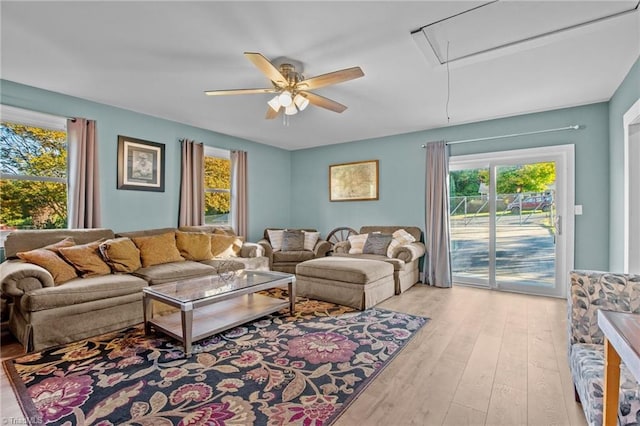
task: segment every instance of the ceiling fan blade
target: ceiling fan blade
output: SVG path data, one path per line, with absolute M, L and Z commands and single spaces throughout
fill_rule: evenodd
M 244 55 L 262 72 L 274 83 L 279 86 L 288 86 L 288 81 L 272 63 L 260 53 L 249 52 L 245 52 Z
M 358 78 L 363 77 L 364 73 L 360 67 L 353 67 L 351 68 L 345 69 L 313 77 L 299 82 L 297 86 L 302 88 L 305 90 L 311 90 L 347 81 Z
M 274 119 L 279 115 L 281 107 L 278 111 L 275 111 L 272 107 L 267 107 L 267 111 L 265 117 L 265 119 Z
M 316 106 L 324 108 L 338 113 L 341 113 L 348 108 L 347 107 L 337 102 L 327 98 L 310 92 L 302 91 L 301 94 L 308 99 L 310 103 Z
M 256 88 L 254 89 L 241 89 L 219 90 L 213 90 L 205 91 L 205 94 L 210 96 L 227 95 L 255 94 L 272 93 L 276 93 L 279 91 L 274 88 Z

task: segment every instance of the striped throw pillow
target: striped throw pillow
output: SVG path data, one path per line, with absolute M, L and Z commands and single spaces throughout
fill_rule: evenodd
M 354 235 L 348 237 L 350 244 L 349 254 L 362 254 L 363 252 L 364 245 L 367 239 L 368 234 L 360 234 Z
M 313 251 L 317 242 L 318 241 L 320 236 L 320 232 L 316 232 L 304 231 L 304 250 Z
M 282 247 L 283 238 L 284 234 L 284 230 L 267 230 L 268 236 L 269 236 L 269 240 L 273 249 L 273 251 L 280 251 Z

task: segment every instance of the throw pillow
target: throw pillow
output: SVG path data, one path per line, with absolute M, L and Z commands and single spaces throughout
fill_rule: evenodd
M 235 236 L 219 234 L 210 234 L 211 248 L 211 255 L 214 257 L 237 257 L 243 245 L 243 238 Z
M 176 231 L 176 244 L 181 256 L 188 260 L 199 261 L 209 260 L 212 258 L 211 249 L 211 239 L 209 234 L 197 232 L 186 232 Z
M 267 231 L 269 238 L 270 243 L 273 249 L 273 251 L 280 251 L 281 249 L 284 232 L 284 230 L 267 230 Z
M 185 260 L 180 254 L 177 248 L 176 243 L 175 232 L 169 232 L 164 234 L 149 236 L 133 237 L 132 240 L 140 251 L 142 266 L 145 267 L 174 262 L 184 261 Z
M 415 241 L 414 237 L 404 229 L 400 229 L 395 231 L 392 235 L 393 239 L 390 243 L 387 249 L 387 257 L 393 258 L 394 251 L 396 248 L 406 244 L 409 244 Z
M 304 250 L 304 233 L 300 230 L 285 230 L 283 233 L 283 237 L 282 242 L 281 251 L 300 251 Z
M 405 230 L 404 229 L 400 229 L 398 230 L 397 230 L 392 234 L 394 239 L 398 240 L 400 243 L 400 245 L 403 245 L 415 242 L 415 238 L 409 233 Z
M 41 248 L 46 249 L 54 252 L 59 255 L 59 249 L 65 247 L 70 247 L 75 245 L 75 240 L 71 237 L 67 237 L 62 240 L 56 243 L 51 244 Z
M 230 228 L 215 228 L 213 232 L 213 233 L 218 234 L 227 235 L 236 236 L 236 234 L 234 230 Z
M 105 261 L 114 272 L 131 273 L 141 268 L 140 251 L 130 239 L 125 237 L 110 239 L 100 244 L 99 248 L 102 256 Z
M 55 285 L 59 285 L 72 279 L 77 278 L 77 274 L 75 268 L 66 262 L 57 254 L 51 250 L 42 248 L 24 252 L 18 252 L 17 256 L 24 261 L 38 265 L 47 270 L 52 275 Z
M 353 235 L 348 237 L 350 244 L 349 254 L 362 254 L 363 252 L 364 245 L 369 235 L 365 233 L 366 234 L 361 234 Z
M 59 248 L 60 255 L 77 269 L 82 277 L 100 275 L 107 275 L 111 273 L 111 268 L 103 259 L 99 253 L 99 246 L 105 239 L 85 244 Z
M 368 236 L 363 247 L 363 254 L 370 254 L 386 256 L 388 247 L 392 239 L 392 234 L 373 233 L 368 235 Z
M 304 250 L 313 251 L 317 242 L 318 241 L 320 236 L 320 232 L 303 231 L 304 235 Z

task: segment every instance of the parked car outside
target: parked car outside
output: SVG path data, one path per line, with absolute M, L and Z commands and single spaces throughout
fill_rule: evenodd
M 529 196 L 522 199 L 521 201 L 517 199 L 508 204 L 507 209 L 511 211 L 511 213 L 516 214 L 520 213 L 521 209 L 524 210 L 540 210 L 545 212 L 549 210 L 551 205 L 554 202 L 550 196 Z

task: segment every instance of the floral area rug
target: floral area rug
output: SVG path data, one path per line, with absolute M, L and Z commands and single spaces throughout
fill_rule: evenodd
M 284 311 L 198 342 L 191 357 L 185 358 L 179 342 L 160 334 L 145 336 L 141 326 L 30 354 L 5 362 L 5 368 L 27 419 L 33 424 L 88 425 L 311 425 L 318 426 L 331 424 L 408 342 L 429 319 L 375 308 L 360 312 L 331 303 L 302 299 L 296 306 L 296 315 L 292 317 Z

